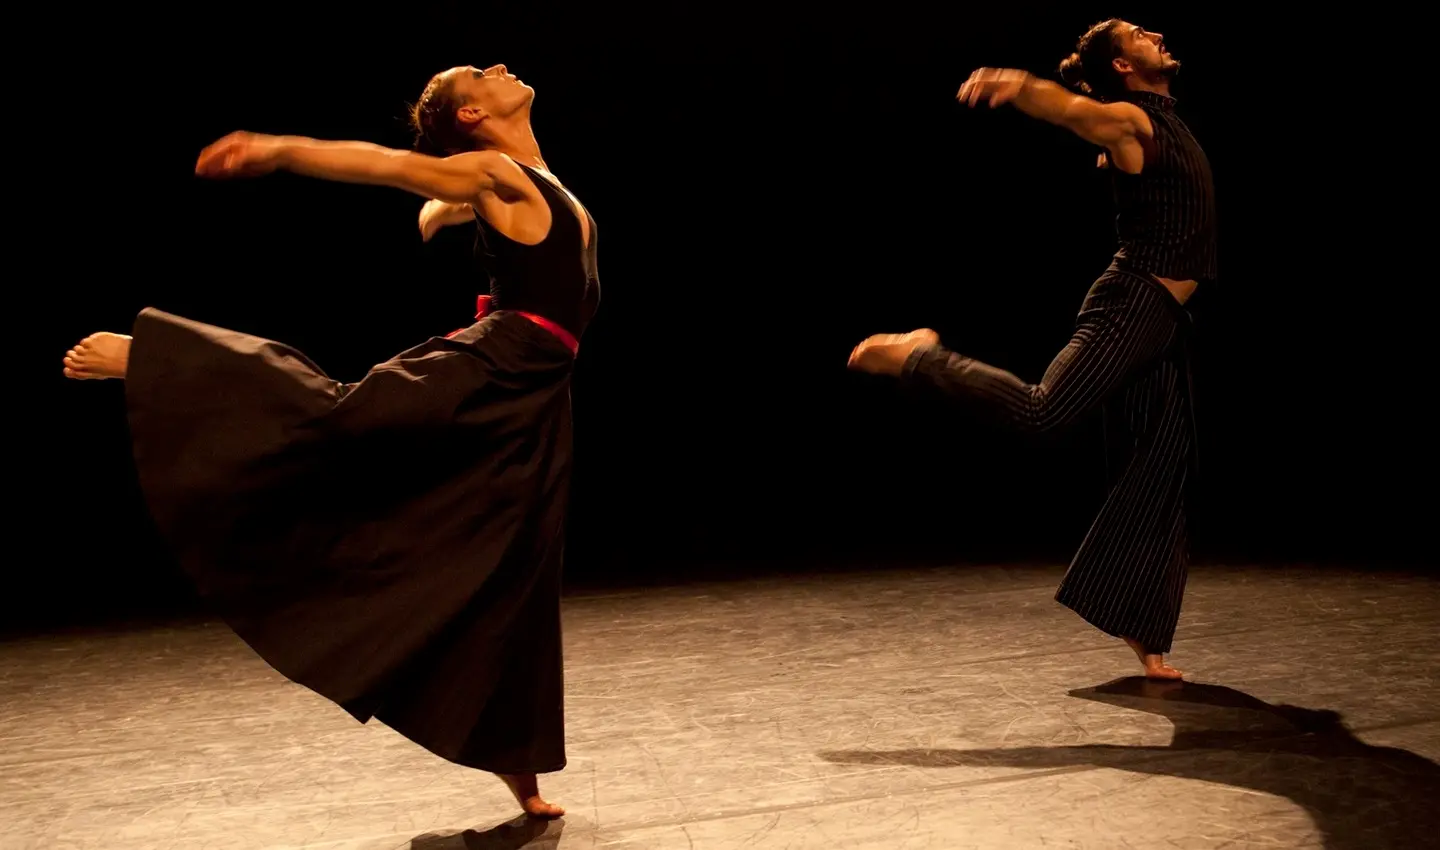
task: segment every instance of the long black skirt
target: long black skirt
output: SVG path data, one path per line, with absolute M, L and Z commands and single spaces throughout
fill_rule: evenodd
M 514 313 L 495 313 L 452 338 L 435 338 L 373 368 L 359 384 L 333 381 L 298 351 L 274 342 L 146 309 L 136 321 L 126 383 L 130 423 L 141 484 L 157 526 L 198 588 L 241 638 L 280 673 L 337 703 L 363 723 L 374 717 L 441 757 L 466 766 L 502 773 L 552 772 L 564 768 L 562 659 L 559 599 L 565 515 L 572 459 L 571 352 L 550 333 Z

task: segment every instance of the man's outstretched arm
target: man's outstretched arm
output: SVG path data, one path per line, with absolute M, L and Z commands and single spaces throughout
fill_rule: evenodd
M 1075 93 L 1057 84 L 1034 76 L 1022 70 L 982 68 L 974 72 L 960 89 L 956 99 L 973 107 L 984 101 L 993 107 L 1009 103 L 1026 114 L 1066 128 L 1088 142 L 1104 148 L 1111 154 L 1111 160 L 1124 170 L 1138 173 L 1143 166 L 1145 142 L 1153 136 L 1153 127 L 1147 114 L 1139 107 L 1127 102 L 1103 103 Z

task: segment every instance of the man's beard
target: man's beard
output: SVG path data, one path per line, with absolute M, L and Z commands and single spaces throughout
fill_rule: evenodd
M 1172 81 L 1180 68 L 1180 61 L 1167 57 L 1161 57 L 1158 64 L 1154 66 L 1139 68 L 1139 77 L 1152 84 Z

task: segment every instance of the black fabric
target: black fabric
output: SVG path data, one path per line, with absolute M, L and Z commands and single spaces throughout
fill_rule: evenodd
M 549 772 L 565 766 L 559 596 L 564 524 L 571 464 L 570 351 L 550 333 L 515 313 L 497 312 L 451 339 L 435 338 L 377 366 L 358 384 L 339 384 L 293 348 L 148 309 L 136 321 L 126 384 L 135 457 L 150 510 L 181 564 L 240 636 L 282 674 L 338 703 L 363 722 L 373 716 L 440 756 L 466 766 L 504 773 Z
M 1218 277 L 1216 203 L 1213 175 L 1208 158 L 1186 125 L 1175 112 L 1173 98 L 1150 92 L 1130 92 L 1126 98 L 1144 110 L 1151 120 L 1155 135 L 1146 149 L 1144 166 L 1139 174 L 1128 174 L 1116 168 L 1110 168 L 1116 215 L 1116 228 L 1119 245 L 1112 264 L 1115 269 L 1179 280 L 1213 281 Z
M 521 165 L 551 209 L 552 225 L 545 239 L 533 246 L 519 243 L 503 235 L 477 215 L 476 253 L 480 264 L 490 275 L 489 293 L 496 309 L 534 313 L 555 322 L 579 339 L 598 307 L 600 294 L 597 266 L 598 232 L 594 220 L 561 189 L 534 169 Z M 580 215 L 585 215 L 589 228 L 590 243 L 579 253 L 574 247 L 583 244 Z
M 1188 315 L 1164 287 L 1153 279 L 1111 270 L 1091 287 L 1080 312 L 1071 341 L 1053 360 L 1039 383 L 1029 384 L 1010 373 L 935 345 L 919 349 L 908 358 L 902 374 L 907 383 L 938 392 L 1009 427 L 1037 434 L 1069 426 L 1096 409 L 1106 409 L 1115 462 L 1111 489 L 1057 592 L 1056 599 L 1108 634 L 1137 639 L 1156 653 L 1170 651 L 1187 576 L 1186 495 L 1194 439 L 1188 380 Z

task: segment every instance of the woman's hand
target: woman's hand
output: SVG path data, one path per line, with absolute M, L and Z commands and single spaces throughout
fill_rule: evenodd
M 277 169 L 284 146 L 283 137 L 243 132 L 234 132 L 204 148 L 197 160 L 195 172 L 198 176 L 216 179 L 261 176 Z
M 432 199 L 426 202 L 419 215 L 419 227 L 423 242 L 429 242 L 443 225 L 443 216 L 448 205 L 442 201 Z
M 419 215 L 419 227 L 423 242 L 429 242 L 439 230 L 446 226 L 470 222 L 474 221 L 474 213 L 470 204 L 460 204 L 432 199 L 424 205 Z

